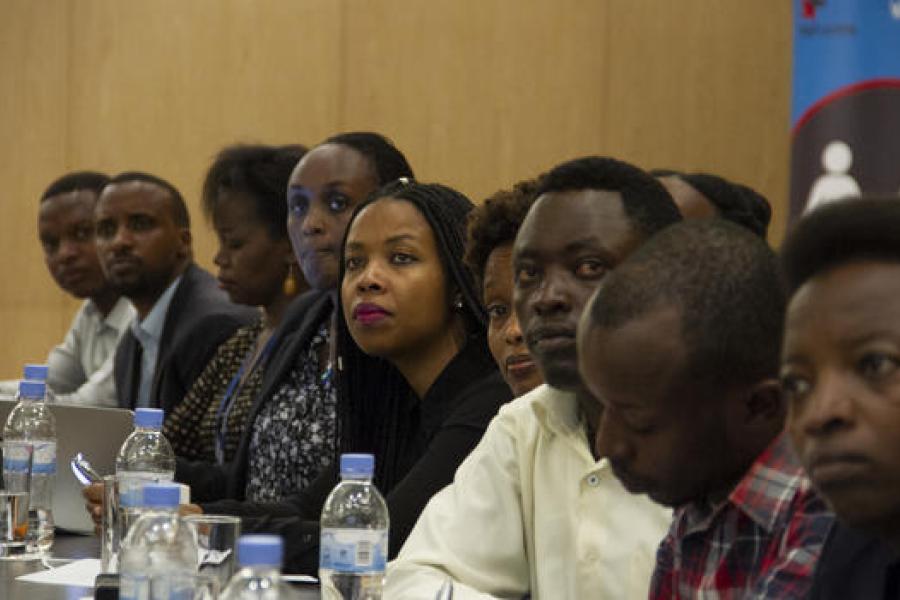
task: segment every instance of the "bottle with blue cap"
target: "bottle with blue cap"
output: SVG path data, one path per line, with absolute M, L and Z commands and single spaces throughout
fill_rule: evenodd
M 175 457 L 173 449 L 161 432 L 164 414 L 161 409 L 139 408 L 134 413 L 134 430 L 126 439 L 120 449 L 116 459 L 116 473 L 119 484 L 120 504 L 123 508 L 140 507 L 142 494 L 142 485 L 147 482 L 173 481 L 175 468 Z
M 347 600 L 381 600 L 388 547 L 389 514 L 384 499 L 372 482 L 374 471 L 374 456 L 370 454 L 342 454 L 340 465 L 341 481 L 332 491 L 324 504 L 321 519 L 319 575 L 323 598 Z
M 46 403 L 46 387 L 43 381 L 24 379 L 19 382 L 18 403 L 9 414 L 3 430 L 3 458 L 4 479 L 9 487 L 19 478 L 18 489 L 27 484 L 29 491 L 29 526 L 27 538 L 27 553 L 49 552 L 54 540 L 54 524 L 52 512 L 52 496 L 56 467 L 56 457 L 57 441 L 55 420 Z M 32 447 L 30 479 L 28 469 L 26 444 Z M 25 374 L 39 376 L 38 372 L 28 370 L 33 365 L 27 365 Z
M 45 364 L 30 363 L 23 366 L 23 380 L 40 381 L 45 383 L 45 401 L 51 404 L 55 400 L 52 390 L 48 383 L 49 366 Z
M 283 581 L 280 574 L 283 556 L 283 543 L 280 536 L 270 535 L 244 535 L 239 538 L 237 546 L 237 559 L 241 568 L 232 577 L 220 596 L 220 600 L 292 600 L 299 599 L 299 594 Z
M 143 486 L 142 513 L 129 530 L 122 544 L 119 566 L 120 580 L 119 599 L 124 600 L 148 600 L 152 582 L 153 598 L 190 598 L 193 585 L 188 577 L 198 573 L 198 547 L 190 526 L 178 517 L 180 487 L 174 483 L 149 483 Z
M 169 482 L 174 479 L 175 457 L 172 447 L 161 432 L 164 414 L 162 410 L 150 408 L 138 408 L 134 415 L 135 429 L 126 439 L 120 449 L 116 459 L 116 476 L 118 485 L 120 512 L 119 534 L 124 538 L 131 524 L 137 517 L 142 506 L 143 486 L 150 482 Z

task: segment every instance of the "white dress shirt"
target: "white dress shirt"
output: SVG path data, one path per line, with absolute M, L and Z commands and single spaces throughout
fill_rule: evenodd
M 55 401 L 63 403 L 117 406 L 117 400 L 113 375 L 115 351 L 120 338 L 137 313 L 126 298 L 119 298 L 105 318 L 92 300 L 88 300 L 83 303 L 62 343 L 51 350 L 48 357 L 48 384 Z
M 132 333 L 140 344 L 142 349 L 141 360 L 141 375 L 136 408 L 143 408 L 150 407 L 150 396 L 154 378 L 159 348 L 169 306 L 181 279 L 179 275 L 160 296 L 146 317 L 142 320 L 135 319 L 131 324 Z
M 671 523 L 671 511 L 652 502 L 646 497 L 629 494 L 613 474 L 607 460 L 593 460 L 574 395 L 543 385 L 503 407 L 489 426 L 481 442 L 460 466 L 452 484 L 431 499 L 399 554 L 388 566 L 385 599 L 431 599 L 448 576 L 454 579 L 453 599 L 484 598 L 520 598 L 529 592 L 533 600 L 599 599 L 646 599 L 657 548 Z

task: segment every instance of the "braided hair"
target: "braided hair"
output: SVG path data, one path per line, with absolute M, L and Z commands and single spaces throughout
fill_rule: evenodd
M 342 311 L 337 309 L 336 345 L 338 360 L 338 448 L 340 452 L 372 452 L 376 458 L 375 481 L 385 494 L 405 476 L 401 466 L 403 454 L 416 428 L 416 423 L 406 408 L 416 400 L 415 393 L 397 368 L 385 359 L 366 355 L 352 338 Z M 439 184 L 421 184 L 402 179 L 378 189 L 364 202 L 357 206 L 348 223 L 347 233 L 361 211 L 366 207 L 385 198 L 404 200 L 414 205 L 426 219 L 434 235 L 441 263 L 448 281 L 448 307 L 453 297 L 461 299 L 463 307 L 454 309 L 462 316 L 467 336 L 465 344 L 476 344 L 487 352 L 486 331 L 486 315 L 481 305 L 474 281 L 463 261 L 466 237 L 466 220 L 473 206 L 470 200 L 457 191 Z M 342 248 L 340 280 L 344 277 L 345 268 L 344 249 L 347 237 L 346 231 Z

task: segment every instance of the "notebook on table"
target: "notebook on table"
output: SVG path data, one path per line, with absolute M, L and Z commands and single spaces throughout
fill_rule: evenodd
M 48 404 L 55 418 L 57 434 L 57 471 L 54 485 L 52 510 L 56 527 L 72 532 L 93 533 L 93 524 L 85 508 L 81 491 L 83 487 L 73 475 L 68 463 L 77 452 L 82 452 L 101 475 L 114 473 L 116 455 L 123 442 L 133 429 L 133 413 L 126 409 L 78 405 Z M 0 396 L 0 435 L 10 412 L 16 404 L 16 400 L 9 396 Z

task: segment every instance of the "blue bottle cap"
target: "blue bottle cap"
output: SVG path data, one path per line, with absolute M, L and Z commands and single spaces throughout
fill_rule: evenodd
M 340 462 L 340 473 L 342 477 L 371 477 L 374 472 L 374 456 L 371 454 L 342 454 Z
M 20 397 L 35 399 L 40 399 L 44 398 L 46 389 L 44 381 L 22 380 L 19 383 L 19 393 Z
M 282 537 L 275 535 L 244 535 L 239 538 L 237 547 L 238 561 L 241 566 L 271 566 L 280 568 L 282 563 L 283 547 Z
M 134 417 L 134 425 L 137 427 L 157 429 L 161 429 L 164 418 L 164 412 L 162 409 L 148 408 L 139 408 L 135 410 Z
M 46 381 L 48 374 L 48 366 L 45 364 L 25 364 L 23 371 L 23 379 L 37 381 Z
M 178 506 L 180 501 L 180 486 L 172 483 L 148 483 L 143 486 L 143 498 L 144 506 L 149 507 L 165 507 L 169 508 Z

